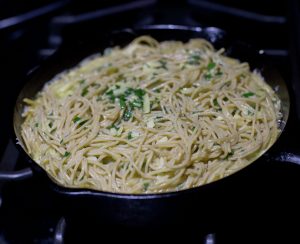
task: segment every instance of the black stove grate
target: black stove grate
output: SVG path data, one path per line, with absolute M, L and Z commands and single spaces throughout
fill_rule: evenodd
M 99 1 L 82 6 L 78 0 L 50 3 L 43 6 L 32 5 L 31 12 L 19 10 L 17 15 L 24 18 L 16 18 L 7 14 L 3 15 L 0 21 L 0 51 L 2 59 L 8 61 L 3 63 L 2 78 L 6 84 L 5 93 L 0 99 L 1 120 L 0 125 L 3 129 L 0 140 L 0 171 L 23 169 L 27 164 L 16 149 L 11 126 L 12 110 L 17 93 L 24 83 L 25 73 L 50 55 L 61 45 L 81 35 L 92 35 L 94 31 L 135 27 L 152 24 L 176 24 L 194 26 L 215 26 L 223 28 L 227 31 L 262 50 L 275 67 L 279 69 L 287 82 L 291 93 L 291 114 L 286 131 L 272 150 L 280 161 L 289 160 L 297 164 L 267 162 L 260 167 L 260 173 L 253 176 L 255 184 L 239 191 L 241 201 L 237 203 L 237 212 L 233 214 L 232 221 L 223 220 L 220 228 L 206 232 L 199 230 L 196 223 L 190 228 L 186 222 L 184 227 L 178 227 L 180 234 L 175 236 L 170 232 L 164 237 L 166 242 L 170 241 L 177 243 L 183 239 L 188 243 L 248 243 L 277 242 L 282 239 L 286 241 L 298 238 L 296 229 L 291 223 L 299 219 L 298 207 L 300 202 L 297 198 L 300 182 L 299 157 L 284 152 L 300 154 L 298 139 L 300 135 L 299 122 L 300 111 L 299 100 L 299 73 L 300 31 L 298 23 L 300 12 L 297 0 L 291 0 L 287 4 L 275 5 L 268 9 L 272 1 L 248 1 L 243 5 L 238 1 L 205 0 L 169 1 L 148 0 L 136 1 Z M 91 230 L 77 223 L 68 222 L 64 217 L 59 201 L 48 188 L 37 179 L 33 178 L 22 182 L 0 183 L 0 243 L 72 243 L 92 241 L 100 233 L 110 233 L 108 226 L 94 227 L 92 236 Z M 135 230 L 135 239 L 132 238 L 132 230 L 118 230 L 120 234 L 110 239 L 112 243 L 128 240 L 138 243 L 143 242 L 157 242 L 156 236 L 148 230 Z M 37 9 L 49 10 L 43 13 Z M 243 209 L 245 203 L 248 209 Z

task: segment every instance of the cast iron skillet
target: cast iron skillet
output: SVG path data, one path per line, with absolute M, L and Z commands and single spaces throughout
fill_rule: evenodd
M 232 205 L 233 197 L 229 201 L 228 195 L 234 196 L 238 190 L 238 184 L 241 188 L 241 179 L 248 179 L 246 175 L 250 172 L 253 164 L 232 175 L 215 182 L 202 186 L 177 192 L 158 194 L 142 194 L 138 195 L 113 193 L 84 189 L 75 189 L 62 187 L 50 179 L 43 169 L 34 162 L 20 146 L 27 158 L 30 168 L 15 173 L 0 173 L 0 180 L 19 179 L 30 177 L 32 172 L 44 182 L 61 197 L 62 204 L 65 208 L 66 216 L 86 217 L 100 219 L 102 223 L 121 224 L 133 226 L 174 224 L 185 219 L 193 219 L 200 218 L 200 222 L 206 225 L 223 215 L 222 208 L 228 208 Z M 32 97 L 42 88 L 44 84 L 57 74 L 75 65 L 84 58 L 92 54 L 103 51 L 106 47 L 118 45 L 122 46 L 127 44 L 135 37 L 146 34 L 152 36 L 158 40 L 174 40 L 187 41 L 191 38 L 200 37 L 207 39 L 214 44 L 215 48 L 225 47 L 228 55 L 250 63 L 251 68 L 256 68 L 260 70 L 267 81 L 276 91 L 282 102 L 282 110 L 283 116 L 280 125 L 282 132 L 288 119 L 289 107 L 289 95 L 284 81 L 275 70 L 264 67 L 264 58 L 258 51 L 243 43 L 236 40 L 218 28 L 210 27 L 206 28 L 166 25 L 157 25 L 134 29 L 127 29 L 110 33 L 99 33 L 94 36 L 75 41 L 71 43 L 64 44 L 59 50 L 28 76 L 28 81 L 19 94 L 16 102 L 14 114 L 14 130 L 17 138 L 21 141 L 20 128 L 22 121 L 21 113 L 24 105 L 21 100 L 26 97 Z M 222 207 L 218 206 L 221 201 Z

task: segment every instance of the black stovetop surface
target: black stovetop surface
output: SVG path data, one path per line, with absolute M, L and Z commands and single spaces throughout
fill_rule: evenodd
M 138 1 L 101 1 L 83 5 L 76 1 L 45 2 L 41 4 L 31 1 L 25 6 L 19 2 L 17 10 L 10 5 L 18 1 L 4 1 L 1 10 L 6 9 L 0 15 L 0 51 L 2 71 L 1 80 L 5 84 L 0 101 L 1 120 L 0 159 L 0 171 L 26 168 L 27 163 L 15 147 L 12 131 L 11 120 L 14 103 L 18 90 L 24 83 L 26 73 L 56 50 L 62 43 L 70 41 L 80 35 L 90 35 L 96 31 L 115 29 L 153 24 L 176 24 L 194 26 L 214 26 L 225 29 L 238 38 L 262 49 L 268 56 L 272 63 L 280 72 L 286 81 L 291 95 L 291 111 L 287 127 L 279 140 L 270 152 L 277 156 L 277 160 L 261 163 L 250 177 L 255 178 L 255 183 L 240 189 L 236 210 L 232 215 L 232 219 L 222 220 L 222 224 L 209 232 L 204 232 L 197 227 L 197 220 L 193 223 L 186 223 L 182 219 L 183 225 L 171 230 L 166 226 L 160 238 L 150 230 L 139 230 L 115 229 L 116 235 L 110 235 L 112 228 L 104 225 L 91 228 L 83 224 L 64 223 L 64 214 L 59 201 L 50 189 L 35 178 L 18 182 L 0 183 L 0 243 L 86 243 L 93 242 L 93 238 L 107 238 L 112 243 L 123 241 L 157 243 L 169 242 L 212 243 L 299 243 L 298 229 L 300 216 L 298 195 L 300 188 L 300 170 L 298 157 L 293 158 L 293 163 L 283 162 L 289 155 L 300 155 L 300 146 L 298 142 L 300 135 L 299 119 L 300 115 L 298 100 L 300 96 L 299 84 L 300 56 L 300 30 L 298 22 L 300 14 L 299 4 L 293 0 L 279 4 L 269 1 L 244 1 L 244 5 L 235 0 L 225 1 L 220 0 L 208 1 L 193 0 L 181 1 L 161 1 L 150 0 Z M 13 22 L 11 17 L 18 15 L 17 21 Z M 210 242 L 212 238 L 216 242 Z

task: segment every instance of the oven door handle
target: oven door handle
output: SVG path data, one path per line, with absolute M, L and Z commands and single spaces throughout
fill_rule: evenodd
M 0 182 L 12 181 L 16 181 L 23 180 L 30 178 L 33 176 L 33 172 L 31 168 L 26 168 L 21 170 L 15 171 L 0 172 Z

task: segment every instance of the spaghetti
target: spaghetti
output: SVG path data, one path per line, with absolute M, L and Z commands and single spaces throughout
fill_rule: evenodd
M 273 144 L 279 133 L 277 121 L 280 117 L 280 101 L 272 89 L 263 79 L 259 73 L 250 71 L 249 65 L 223 55 L 224 49 L 216 51 L 210 43 L 203 39 L 192 39 L 186 43 L 175 41 L 158 42 L 149 36 L 142 36 L 137 38 L 124 48 L 116 47 L 106 49 L 104 53 L 88 58 L 72 69 L 64 72 L 55 77 L 33 99 L 25 98 L 24 120 L 22 127 L 23 146 L 35 161 L 58 183 L 67 187 L 84 188 L 123 193 L 156 193 L 174 191 L 195 187 L 220 179 L 237 171 L 254 161 Z

